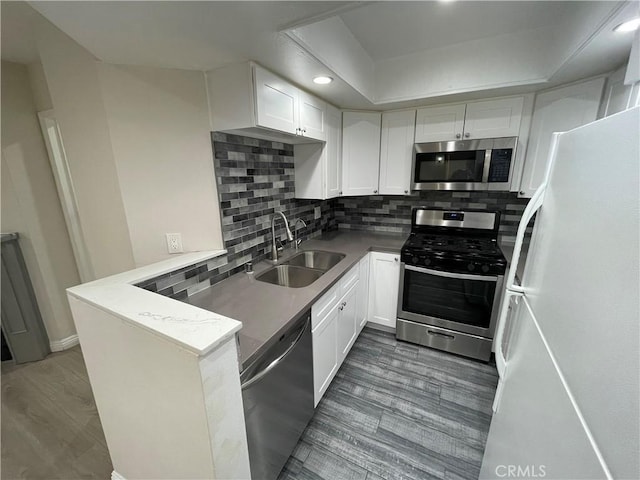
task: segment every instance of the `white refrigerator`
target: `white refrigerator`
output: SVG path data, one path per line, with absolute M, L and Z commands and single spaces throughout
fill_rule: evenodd
M 519 229 L 503 305 L 511 305 L 510 321 L 505 322 L 507 309 L 503 307 L 496 337 L 496 361 L 500 377 L 480 478 L 615 479 L 639 479 L 640 425 L 639 421 L 640 337 L 640 244 L 640 111 L 638 107 L 554 136 L 550 163 L 545 182 L 530 201 Z M 513 282 L 527 221 L 537 211 L 535 224 L 521 284 Z

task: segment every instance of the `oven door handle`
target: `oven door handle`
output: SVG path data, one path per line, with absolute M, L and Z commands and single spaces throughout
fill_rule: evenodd
M 438 276 L 442 277 L 465 280 L 496 282 L 499 278 L 496 276 L 478 275 L 446 272 L 407 265 L 405 263 L 404 267 L 406 270 Z

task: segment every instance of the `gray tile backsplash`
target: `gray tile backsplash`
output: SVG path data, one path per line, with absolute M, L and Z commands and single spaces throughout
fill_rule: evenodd
M 446 208 L 467 208 L 496 209 L 502 212 L 500 235 L 515 236 L 519 220 L 527 203 L 527 199 L 518 199 L 516 193 L 502 192 L 415 192 L 407 196 L 386 196 L 344 197 L 323 201 L 295 199 L 293 145 L 218 132 L 212 132 L 215 171 L 221 212 L 222 233 L 226 255 L 206 261 L 142 282 L 138 286 L 173 298 L 182 299 L 208 287 L 244 269 L 244 264 L 250 261 L 257 262 L 265 258 L 271 249 L 271 220 L 275 211 L 283 211 L 291 224 L 298 218 L 302 218 L 308 226 L 297 231 L 302 240 L 319 236 L 323 231 L 337 229 L 406 233 L 410 232 L 411 208 L 418 206 L 426 206 Z M 276 235 L 286 244 L 282 220 L 276 220 Z M 321 219 L 314 219 L 314 207 L 321 207 Z
M 335 199 L 334 210 L 335 222 L 339 229 L 362 230 L 388 232 L 409 233 L 411 225 L 411 212 L 413 207 L 422 206 L 457 209 L 469 208 L 499 210 L 502 214 L 499 234 L 508 237 L 515 236 L 520 218 L 526 206 L 528 199 L 517 199 L 517 193 L 505 192 L 460 192 L 438 191 L 418 191 L 406 196 L 383 196 L 349 197 Z

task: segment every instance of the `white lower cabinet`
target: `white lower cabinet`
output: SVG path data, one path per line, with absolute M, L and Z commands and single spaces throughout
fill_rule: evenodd
M 356 340 L 358 334 L 356 318 L 357 310 L 357 290 L 358 284 L 354 284 L 350 289 L 345 296 L 341 298 L 338 308 L 339 314 L 338 313 L 337 342 L 338 360 L 340 365 L 342 363 Z
M 369 292 L 368 313 L 368 321 L 377 324 L 395 329 L 396 325 L 400 269 L 400 255 L 394 254 L 375 252 L 370 252 Z
M 332 288 L 313 304 L 312 309 L 313 364 L 314 374 L 314 407 L 317 405 L 355 341 L 359 332 L 357 320 L 360 271 L 360 265 L 356 264 Z
M 314 387 L 314 406 L 318 406 L 317 405 L 336 373 L 339 367 L 338 360 L 337 332 L 338 322 L 338 309 L 335 305 L 312 331 L 313 365 Z
M 358 306 L 357 311 L 357 328 L 358 334 L 360 333 L 366 324 L 368 319 L 368 308 L 369 286 L 369 277 L 370 255 L 369 253 L 359 262 L 360 276 L 358 286 L 358 293 L 357 302 Z

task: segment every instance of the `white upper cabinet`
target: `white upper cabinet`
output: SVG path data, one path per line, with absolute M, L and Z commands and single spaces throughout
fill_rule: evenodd
M 555 132 L 564 132 L 594 121 L 597 116 L 604 83 L 604 77 L 549 90 L 538 94 L 535 101 L 530 135 L 520 186 L 519 197 L 531 197 L 542 182 L 547 168 L 552 135 Z
M 325 122 L 326 108 L 326 103 L 298 89 L 284 80 L 256 65 L 254 69 L 254 75 L 256 90 L 255 102 L 256 106 L 256 123 L 260 126 L 319 140 L 326 140 Z
M 298 89 L 270 72 L 255 66 L 254 76 L 255 74 L 256 98 L 256 121 L 257 125 L 293 134 L 297 133 L 299 129 L 298 119 L 299 115 Z
M 523 97 L 518 97 L 506 99 L 477 102 L 467 104 L 465 119 L 464 133 L 463 135 L 465 139 L 511 137 L 518 136 L 519 132 L 524 101 Z
M 391 195 L 406 195 L 410 193 L 410 181 L 415 128 L 416 110 L 408 111 L 384 112 L 382 116 L 381 144 L 380 155 L 379 193 Z
M 324 168 L 325 172 L 324 180 L 325 188 L 325 194 L 324 199 L 333 198 L 339 196 L 342 190 L 342 116 L 341 111 L 334 107 L 327 105 L 327 141 L 325 146 L 326 152 L 326 156 Z
M 466 105 L 458 105 L 438 107 L 430 107 L 418 109 L 417 113 L 415 133 L 415 143 L 445 141 L 454 139 L 461 139 L 463 134 Z
M 327 123 L 326 118 L 327 104 L 321 100 L 303 91 L 298 91 L 299 120 L 298 125 L 300 135 L 320 140 L 327 140 Z
M 336 197 L 341 194 L 342 178 L 342 150 L 341 146 L 342 130 L 342 119 L 340 110 L 327 104 L 326 115 L 326 143 L 294 144 L 295 182 L 295 197 L 302 199 L 327 199 Z
M 378 193 L 380 147 L 381 114 L 376 112 L 343 112 L 343 137 L 342 160 L 343 164 L 342 175 L 343 186 L 342 191 L 344 196 L 371 195 Z
M 509 98 L 469 103 L 467 104 L 438 107 L 429 107 L 418 109 L 417 113 L 415 143 L 485 138 L 508 137 L 518 136 L 519 132 L 524 102 L 522 97 Z
M 626 67 L 623 67 L 608 76 L 605 89 L 600 108 L 599 118 L 606 117 L 633 107 L 637 105 L 640 91 L 640 82 L 629 85 L 624 85 L 625 73 Z
M 295 144 L 326 141 L 326 103 L 319 99 L 299 89 L 280 77 L 250 62 L 243 64 L 236 64 L 207 72 L 206 77 L 210 111 L 210 122 L 213 131 L 223 131 Z

